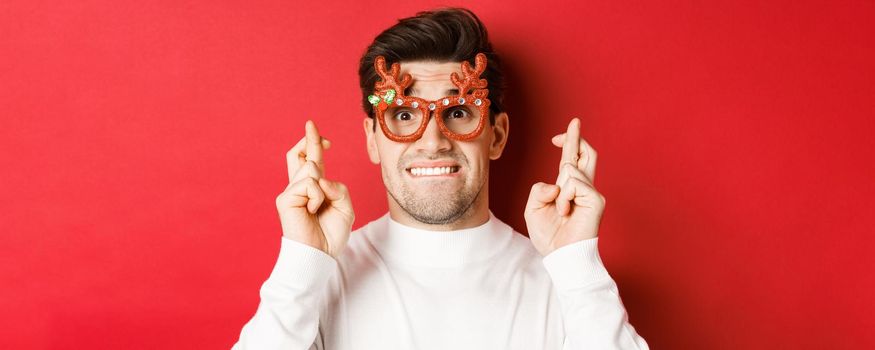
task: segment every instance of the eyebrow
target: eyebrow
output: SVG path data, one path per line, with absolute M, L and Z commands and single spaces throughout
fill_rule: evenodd
M 446 90 L 445 95 L 447 96 L 454 95 L 458 95 L 460 90 L 456 89 L 448 89 L 450 90 Z M 415 94 L 419 94 L 417 90 L 413 88 L 407 88 L 409 89 L 405 92 L 405 96 L 411 96 Z

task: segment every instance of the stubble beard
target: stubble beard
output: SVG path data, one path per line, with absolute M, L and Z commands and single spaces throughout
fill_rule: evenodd
M 410 188 L 406 182 L 399 180 L 397 183 L 383 171 L 383 181 L 390 196 L 406 213 L 419 222 L 432 225 L 446 225 L 465 218 L 471 214 L 471 208 L 478 199 L 488 176 L 488 168 L 486 168 L 481 181 L 477 185 L 470 186 L 468 180 L 464 181 L 459 189 L 441 188 L 445 186 L 436 186 L 426 191 L 419 192 Z M 470 169 L 466 158 L 462 155 L 448 155 L 468 172 Z M 401 179 L 405 176 L 406 170 L 403 164 L 409 164 L 402 159 L 398 163 L 397 173 Z

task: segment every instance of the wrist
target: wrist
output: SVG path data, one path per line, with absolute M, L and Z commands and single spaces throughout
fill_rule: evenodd
M 610 277 L 600 257 L 598 250 L 598 238 L 596 237 L 569 244 L 554 250 L 541 260 L 558 290 L 568 290 L 580 288 L 600 280 Z

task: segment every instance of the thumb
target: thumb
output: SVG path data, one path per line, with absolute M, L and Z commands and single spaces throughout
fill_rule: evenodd
M 536 211 L 553 203 L 559 194 L 560 192 L 559 186 L 538 182 L 532 186 L 530 194 L 526 206 L 526 212 Z

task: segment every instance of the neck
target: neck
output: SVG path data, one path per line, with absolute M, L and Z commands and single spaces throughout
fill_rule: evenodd
M 483 186 L 481 190 L 472 203 L 463 214 L 453 221 L 445 224 L 432 224 L 419 221 L 412 216 L 399 205 L 392 196 L 387 193 L 390 218 L 394 221 L 403 225 L 419 229 L 434 231 L 451 231 L 477 227 L 482 225 L 488 221 L 490 217 L 488 205 L 488 200 L 489 196 L 488 191 L 488 180 Z

